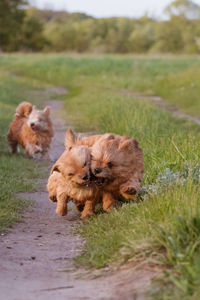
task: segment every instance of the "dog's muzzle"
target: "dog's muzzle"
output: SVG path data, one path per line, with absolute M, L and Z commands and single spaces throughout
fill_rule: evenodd
M 38 126 L 34 123 L 31 123 L 30 126 L 33 131 L 35 131 L 39 130 Z

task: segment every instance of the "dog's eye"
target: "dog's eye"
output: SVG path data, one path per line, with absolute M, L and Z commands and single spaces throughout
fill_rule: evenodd
M 73 173 L 69 173 L 68 176 L 72 177 L 74 174 Z
M 86 161 L 83 165 L 84 168 L 87 164 L 87 163 Z
M 91 159 L 92 161 L 96 161 L 96 160 L 91 154 Z
M 112 168 L 113 167 L 113 163 L 112 162 L 108 162 L 107 164 L 109 168 Z

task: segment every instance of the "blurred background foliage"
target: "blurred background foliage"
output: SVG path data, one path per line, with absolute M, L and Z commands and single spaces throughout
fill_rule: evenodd
M 58 52 L 69 51 L 99 53 L 166 53 L 193 54 L 200 53 L 200 6 L 189 0 L 177 0 L 173 1 L 165 9 L 165 13 L 169 18 L 166 20 L 157 20 L 146 15 L 138 19 L 134 19 L 122 17 L 102 18 L 98 19 L 87 15 L 83 13 L 69 13 L 65 11 L 40 10 L 30 6 L 26 0 L 0 0 L 0 50 L 4 52 L 23 51 L 31 51 Z

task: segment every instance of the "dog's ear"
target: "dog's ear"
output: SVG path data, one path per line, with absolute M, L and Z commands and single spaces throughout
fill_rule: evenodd
M 126 136 L 122 136 L 120 141 L 121 143 L 125 141 L 130 140 L 130 137 Z
M 139 144 L 137 140 L 133 139 L 132 140 L 132 141 L 134 145 L 135 148 L 139 148 Z
M 52 168 L 50 172 L 51 175 L 54 171 L 60 173 L 61 173 L 60 166 L 59 164 L 55 164 Z
M 132 151 L 133 149 L 133 140 L 131 139 L 122 139 L 119 145 L 119 150 L 122 151 Z
M 50 107 L 48 106 L 44 108 L 43 112 L 48 116 L 50 113 Z
M 116 137 L 112 134 L 109 134 L 107 138 L 109 140 L 114 140 L 115 138 Z
M 69 128 L 67 131 L 65 139 L 65 147 L 70 150 L 75 143 L 76 143 L 76 138 L 77 140 L 76 136 L 73 131 Z

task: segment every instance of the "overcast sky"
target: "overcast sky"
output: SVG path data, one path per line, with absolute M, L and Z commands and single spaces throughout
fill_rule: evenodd
M 161 17 L 163 9 L 170 3 L 173 1 L 171 0 L 31 0 L 34 6 L 36 6 L 41 9 L 45 8 L 49 8 L 55 10 L 66 10 L 70 12 L 83 12 L 96 17 L 124 16 L 131 17 L 139 17 L 147 13 L 151 16 L 157 17 Z M 193 1 L 200 4 L 200 0 Z

